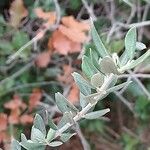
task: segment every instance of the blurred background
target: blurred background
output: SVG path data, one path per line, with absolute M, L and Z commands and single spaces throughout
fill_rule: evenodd
M 75 71 L 81 73 L 81 58 L 84 53 L 89 53 L 88 48 L 95 48 L 92 41 L 90 33 L 90 18 L 92 19 L 99 34 L 110 53 L 116 53 L 121 56 L 124 46 L 124 37 L 129 28 L 133 25 L 137 27 L 138 37 L 138 41 L 144 43 L 147 48 L 137 53 L 137 57 L 144 53 L 150 46 L 150 0 L 1 0 L 0 3 L 0 148 L 7 150 L 9 149 L 10 143 L 12 136 L 19 140 L 22 131 L 28 138 L 30 135 L 30 131 L 35 113 L 41 114 L 46 121 L 47 114 L 55 120 L 56 124 L 62 115 L 55 104 L 54 94 L 59 91 L 73 103 L 78 107 L 79 105 L 79 91 L 74 82 L 71 73 Z M 83 119 L 76 130 L 78 134 L 69 141 L 56 149 L 63 150 L 146 150 L 150 150 L 150 73 L 150 57 L 139 66 L 120 76 L 119 82 L 133 80 L 132 84 L 120 91 L 111 94 L 102 101 L 99 102 L 95 109 L 96 110 L 108 107 L 112 110 L 106 116 L 100 120 L 89 121 Z M 52 150 L 48 146 L 47 150 Z

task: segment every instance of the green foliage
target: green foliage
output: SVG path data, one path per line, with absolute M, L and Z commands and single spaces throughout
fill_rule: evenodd
M 150 101 L 149 101 L 143 96 L 139 96 L 136 101 L 135 106 L 135 111 L 137 115 L 140 119 L 142 121 L 146 123 L 147 122 L 149 122 L 150 117 L 149 113 L 150 115 Z
M 24 134 L 22 134 L 20 143 L 24 148 L 28 150 L 36 148 L 38 150 L 45 149 L 45 146 L 48 145 L 52 147 L 60 146 L 61 145 L 72 137 L 75 133 L 70 133 L 69 130 L 75 123 L 83 118 L 90 119 L 96 119 L 101 117 L 110 111 L 109 108 L 101 110 L 93 111 L 94 108 L 98 101 L 102 100 L 104 98 L 110 93 L 121 89 L 126 86 L 131 82 L 127 82 L 114 86 L 117 82 L 118 75 L 136 66 L 140 63 L 150 55 L 150 49 L 144 54 L 136 60 L 132 60 L 136 52 L 136 29 L 134 28 L 130 29 L 127 34 L 125 38 L 125 49 L 124 54 L 126 58 L 122 67 L 119 56 L 116 54 L 109 55 L 109 53 L 106 49 L 101 40 L 94 26 L 92 28 L 92 35 L 94 43 L 97 51 L 93 56 L 91 48 L 88 56 L 84 55 L 82 62 L 82 70 L 86 78 L 83 78 L 80 74 L 76 73 L 72 74 L 76 83 L 80 90 L 80 102 L 82 109 L 78 109 L 71 103 L 60 93 L 56 93 L 55 96 L 56 103 L 59 109 L 63 114 L 63 116 L 59 122 L 57 126 L 53 123 L 52 119 L 49 118 L 49 129 L 47 134 L 44 121 L 40 115 L 36 115 L 32 128 L 31 133 L 31 140 L 27 140 Z M 128 150 L 132 149 L 138 142 L 131 140 L 129 145 L 125 146 L 125 149 Z M 128 137 L 124 136 L 124 142 L 128 142 Z M 138 112 L 142 108 L 137 108 Z
M 58 93 L 55 94 L 56 103 L 59 109 L 62 113 L 68 112 L 72 112 L 73 114 L 78 112 L 78 109 L 65 98 L 62 94 L 58 92 Z
M 136 47 L 136 39 L 137 35 L 136 32 L 136 28 L 134 27 L 130 29 L 126 35 L 125 40 L 125 52 L 127 55 L 130 61 L 131 60 L 133 59 Z
M 124 149 L 125 150 L 137 150 L 139 141 L 138 139 L 134 138 L 127 134 L 123 134 L 123 138 L 124 146 L 123 145 Z
M 90 94 L 92 86 L 88 83 L 89 82 L 85 80 L 81 75 L 76 72 L 75 72 L 71 75 L 73 76 L 75 81 L 79 88 L 81 93 L 87 96 L 88 95 Z
M 90 119 L 88 120 L 96 119 L 101 117 L 110 111 L 111 110 L 107 108 L 107 109 L 100 110 L 98 111 L 93 111 L 95 112 L 88 113 L 85 115 L 84 116 L 85 119 Z
M 92 27 L 91 31 L 93 40 L 95 45 L 97 49 L 97 51 L 102 58 L 109 55 L 108 52 L 102 42 L 93 24 Z

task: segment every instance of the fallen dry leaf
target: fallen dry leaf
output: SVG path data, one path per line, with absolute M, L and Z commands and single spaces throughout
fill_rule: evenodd
M 47 66 L 49 63 L 51 59 L 49 51 L 45 51 L 45 52 L 40 53 L 37 57 L 35 61 L 36 65 L 40 68 L 42 68 L 47 67 Z
M 67 27 L 77 29 L 80 31 L 89 31 L 90 29 L 90 27 L 88 23 L 82 22 L 77 21 L 73 16 L 66 16 L 61 19 L 61 20 L 64 26 L 65 25 Z
M 29 103 L 29 110 L 32 111 L 33 109 L 34 108 L 38 105 L 42 97 L 42 91 L 39 89 L 33 89 L 31 96 L 30 94 Z
M 51 50 L 53 49 L 60 54 L 65 55 L 69 54 L 67 53 L 73 53 L 82 51 L 81 50 L 81 44 L 88 40 L 88 38 L 86 34 L 86 31 L 89 31 L 90 26 L 86 23 L 80 22 L 76 20 L 75 19 L 74 17 L 70 16 L 66 17 L 63 17 L 61 20 L 62 24 L 60 26 L 59 24 L 58 30 L 54 31 L 49 39 L 48 46 L 49 50 Z
M 6 130 L 7 128 L 7 121 L 8 123 L 7 115 L 4 113 L 0 113 L 0 131 Z
M 33 116 L 32 115 L 24 114 L 25 115 L 21 115 L 20 119 L 20 123 L 24 124 L 23 125 L 32 123 L 33 121 Z
M 71 40 L 75 42 L 82 43 L 86 41 L 87 39 L 87 37 L 85 33 L 83 32 L 82 32 L 76 28 L 70 28 L 63 26 L 65 25 L 60 25 L 58 29 L 59 29 L 60 33 L 61 32 Z
M 14 0 L 11 5 L 9 10 L 10 16 L 10 21 L 9 21 L 12 26 L 14 27 L 18 27 L 22 19 L 28 15 L 28 11 L 27 10 L 24 6 L 23 0 Z
M 70 102 L 74 104 L 78 102 L 79 100 L 79 90 L 75 83 L 73 83 L 68 95 L 68 97 L 67 97 Z
M 54 50 L 60 54 L 65 55 L 67 55 L 69 53 L 80 52 L 81 48 L 81 44 L 76 42 L 74 42 L 68 38 L 63 34 L 59 31 L 57 30 L 55 31 L 54 31 L 50 39 L 49 38 L 48 46 L 49 50 L 54 49 L 56 49 Z
M 49 26 L 54 24 L 56 20 L 56 13 L 54 12 L 44 12 L 42 8 L 38 7 L 40 8 L 35 8 L 34 11 L 38 18 L 40 18 L 46 21 L 46 24 L 45 22 L 44 26 L 49 27 Z

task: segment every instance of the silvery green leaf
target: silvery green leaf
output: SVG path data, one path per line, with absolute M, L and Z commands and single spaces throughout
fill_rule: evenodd
M 21 150 L 21 147 L 18 141 L 14 139 L 11 144 L 11 150 Z
M 77 133 L 64 133 L 60 135 L 62 136 L 60 137 L 61 141 L 66 142 L 73 136 Z
M 54 130 L 51 128 L 50 128 L 47 134 L 46 140 L 49 142 L 53 140 L 55 136 L 56 130 Z
M 91 91 L 92 86 L 79 74 L 75 72 L 71 75 L 73 76 L 75 81 L 79 88 L 82 94 L 83 93 L 85 95 L 89 95 Z
M 88 103 L 85 98 L 86 96 L 80 92 L 80 105 L 83 109 Z
M 78 109 L 64 97 L 61 93 L 57 92 L 55 95 L 56 103 L 59 109 L 62 113 L 69 111 L 71 111 L 73 113 L 77 113 L 78 111 Z
M 98 52 L 102 58 L 108 55 L 109 55 L 107 51 L 100 38 L 94 26 L 94 24 L 92 24 L 92 30 L 91 28 L 92 38 L 94 43 L 96 47 Z
M 121 71 L 125 71 L 131 69 L 135 67 L 141 63 L 147 58 L 150 56 L 150 50 L 147 50 L 144 54 L 135 60 L 131 61 L 129 65 L 122 67 Z
M 33 141 L 29 140 L 27 140 L 24 134 L 21 134 L 21 143 L 20 141 L 21 146 L 25 148 L 27 150 L 45 150 L 45 145 L 38 143 L 34 143 Z
M 91 84 L 95 87 L 101 87 L 104 82 L 104 75 L 100 73 L 97 73 L 93 75 L 91 79 Z
M 140 50 L 139 51 L 146 49 L 146 45 L 141 42 L 136 42 L 136 50 Z
M 26 142 L 27 142 L 27 140 L 26 136 L 22 133 L 21 134 L 21 141 Z
M 55 125 L 53 121 L 49 116 L 48 119 L 48 123 L 49 127 L 53 129 L 53 130 L 57 130 L 58 129 L 56 125 Z
M 110 111 L 110 109 L 108 108 L 106 109 L 105 109 L 93 112 L 89 113 L 85 115 L 84 114 L 84 118 L 89 119 L 96 119 L 101 117 Z
M 59 141 L 54 141 L 48 144 L 50 145 L 48 146 L 55 147 L 62 145 L 63 143 Z
M 88 78 L 90 79 L 91 78 L 93 74 L 97 73 L 98 71 L 94 66 L 91 61 L 90 58 L 86 57 L 88 56 L 83 56 L 82 63 L 81 68 L 82 66 L 82 70 L 87 77 Z
M 39 129 L 44 135 L 45 137 L 46 135 L 46 130 L 45 126 L 44 121 L 40 115 L 38 114 L 37 113 L 34 119 L 34 123 L 33 123 L 35 128 Z
M 96 68 L 97 70 L 101 72 L 99 62 L 98 64 L 98 59 L 97 61 L 95 56 L 94 55 L 94 51 L 93 53 L 92 49 L 90 49 L 90 56 L 93 64 Z
M 64 115 L 63 116 L 58 124 L 58 129 L 59 129 L 64 126 L 64 125 L 68 123 L 73 124 L 74 124 L 73 116 L 70 112 L 66 112 L 62 114 Z
M 44 143 L 45 141 L 45 135 L 38 129 L 33 126 L 31 132 L 31 140 L 36 143 L 36 142 L 40 142 Z
M 119 74 L 119 73 L 115 64 L 112 58 L 108 56 L 107 56 L 103 58 L 100 63 L 100 67 L 102 72 L 106 74 L 110 74 L 111 73 L 115 74 Z
M 136 42 L 137 38 L 136 40 L 137 36 L 136 29 L 135 27 L 132 27 L 127 33 L 125 37 L 125 54 L 126 52 L 129 59 L 130 60 L 132 60 L 134 56 L 136 47 Z
M 125 82 L 121 84 L 114 86 L 108 89 L 106 92 L 110 93 L 116 91 L 120 90 L 124 87 L 128 86 L 132 81 L 127 82 L 129 81 Z
M 120 57 L 120 66 L 124 66 L 129 60 L 128 56 L 126 52 L 124 52 Z

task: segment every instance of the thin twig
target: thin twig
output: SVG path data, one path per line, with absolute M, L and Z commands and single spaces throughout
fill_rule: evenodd
M 131 24 L 130 23 L 135 15 L 136 11 L 136 9 L 135 5 L 132 5 L 131 10 L 130 16 L 128 17 L 127 24 Z
M 132 78 L 136 81 L 139 86 L 147 96 L 148 98 L 149 101 L 150 99 L 150 93 L 149 92 L 141 82 L 137 77 L 135 77 L 133 72 L 129 70 L 128 72 L 131 74 Z
M 84 136 L 81 130 L 79 125 L 78 124 L 77 122 L 76 125 L 76 131 L 80 139 L 84 150 L 91 150 L 90 146 Z
M 89 14 L 89 15 L 92 19 L 93 21 L 97 20 L 97 19 L 93 11 L 93 10 L 88 4 L 86 0 L 81 0 L 84 6 Z
M 148 3 L 145 7 L 142 18 L 142 22 L 146 20 L 150 6 Z M 141 28 L 139 31 L 139 33 L 138 40 L 141 41 L 143 37 L 144 29 L 145 28 Z
M 22 68 L 18 71 L 12 75 L 8 77 L 3 80 L 0 81 L 0 85 L 1 85 L 7 82 L 7 81 L 12 80 L 19 76 L 27 70 L 34 64 L 33 61 L 29 63 Z
M 134 74 L 135 77 L 140 78 L 150 78 L 150 74 L 143 74 L 137 73 L 139 74 Z M 123 75 L 119 75 L 118 78 L 127 78 L 132 76 L 129 74 L 121 74 Z
M 134 27 L 139 28 L 145 26 L 149 26 L 150 24 L 150 20 L 148 20 L 146 21 L 140 22 L 138 23 L 126 24 L 119 22 L 117 24 L 122 27 L 129 29 L 129 28 Z
M 115 7 L 114 0 L 111 0 L 110 3 L 110 16 L 111 24 L 113 25 L 115 22 Z
M 119 92 L 114 92 L 115 95 L 128 107 L 130 111 L 134 113 L 132 103 L 128 102 L 128 100 L 123 97 Z

